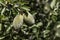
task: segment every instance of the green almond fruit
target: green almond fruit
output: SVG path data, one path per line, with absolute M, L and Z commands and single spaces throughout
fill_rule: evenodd
M 22 14 L 19 14 L 14 18 L 13 23 L 14 29 L 18 29 L 22 26 L 23 22 L 23 15 Z
M 27 11 L 28 15 L 25 15 L 24 13 L 24 21 L 27 25 L 31 25 L 35 23 L 35 19 L 34 19 L 33 15 L 28 12 Z

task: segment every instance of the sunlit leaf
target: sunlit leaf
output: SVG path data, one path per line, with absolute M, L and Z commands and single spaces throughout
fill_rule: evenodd
M 22 10 L 30 11 L 29 7 L 25 6 L 20 8 L 24 9 Z
M 50 5 L 52 9 L 53 9 L 55 5 L 57 0 L 52 0 L 51 4 Z
M 6 8 L 3 8 L 1 12 L 1 15 L 3 15 L 3 13 L 4 13 Z

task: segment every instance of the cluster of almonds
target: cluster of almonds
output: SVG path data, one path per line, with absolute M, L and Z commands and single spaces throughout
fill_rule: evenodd
M 35 23 L 35 20 L 32 14 L 30 14 L 27 10 L 27 14 L 29 15 L 27 15 L 24 13 L 21 14 L 21 13 L 16 16 L 13 21 L 13 24 L 12 24 L 14 28 L 14 29 L 18 29 L 22 26 L 24 22 L 28 25 L 28 24 L 31 25 Z

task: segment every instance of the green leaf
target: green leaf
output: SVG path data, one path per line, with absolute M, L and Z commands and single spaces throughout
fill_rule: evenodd
M 20 8 L 27 11 L 30 11 L 29 7 L 25 6 Z
M 0 40 L 4 39 L 6 37 L 4 36 L 2 37 L 0 37 Z
M 1 12 L 1 15 L 3 15 L 3 13 L 4 13 L 6 8 L 4 7 Z
M 46 27 L 47 30 L 50 25 L 51 25 L 52 21 L 53 20 L 49 21 Z
M 36 27 L 39 27 L 43 25 L 43 24 L 44 23 L 40 22 L 38 23 L 37 23 Z
M 0 32 L 2 29 L 2 24 L 0 22 Z
M 6 33 L 9 33 L 13 26 L 12 25 L 10 26 L 6 29 Z
M 37 32 L 37 28 L 33 28 L 33 33 L 36 33 Z
M 7 5 L 2 2 L 0 2 L 0 4 L 4 6 L 5 7 Z
M 44 38 L 50 35 L 47 34 L 51 31 L 49 30 L 45 30 L 43 31 L 44 35 Z
M 51 4 L 50 5 L 52 9 L 53 9 L 55 5 L 57 0 L 52 0 Z

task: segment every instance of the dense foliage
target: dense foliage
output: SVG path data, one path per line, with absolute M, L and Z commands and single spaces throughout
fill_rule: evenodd
M 0 40 L 60 40 L 60 0 L 0 0 Z M 35 24 L 34 24 L 30 26 L 27 24 L 22 24 L 24 25 L 20 28 L 20 32 L 18 34 L 14 34 L 12 31 L 13 28 L 11 27 L 13 20 L 15 17 L 19 12 L 19 10 L 24 11 L 26 11 L 23 13 L 27 13 L 25 12 L 28 11 L 33 15 L 35 20 Z

